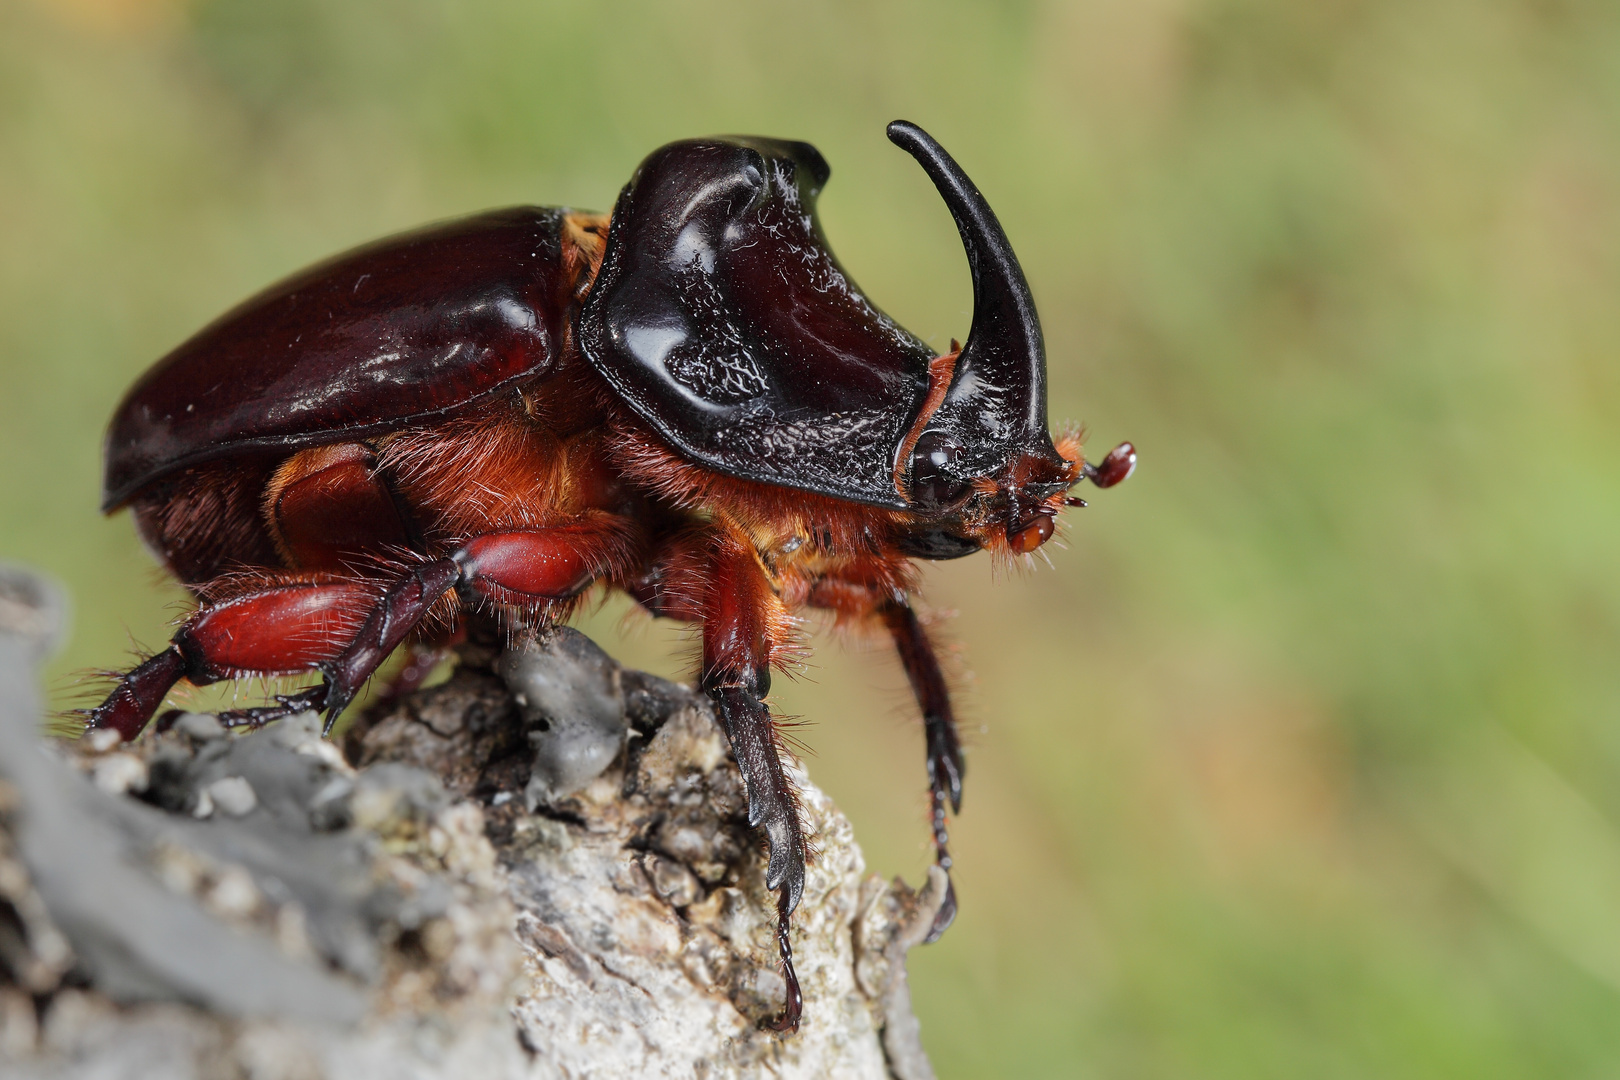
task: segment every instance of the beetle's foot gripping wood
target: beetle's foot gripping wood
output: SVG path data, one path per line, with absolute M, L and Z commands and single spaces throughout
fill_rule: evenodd
M 957 903 L 953 880 L 950 875 L 953 863 L 948 847 L 948 835 L 943 800 L 938 791 L 934 790 L 930 794 L 931 824 L 936 852 L 936 863 L 946 876 L 946 887 L 945 894 L 928 934 L 923 940 L 923 944 L 930 944 L 940 939 L 953 922 L 957 913 Z
M 937 865 L 947 873 L 947 891 L 925 943 L 936 941 L 953 922 L 957 911 L 954 887 L 948 876 L 953 864 L 948 845 L 947 803 L 952 813 L 960 813 L 964 764 L 960 741 L 946 682 L 935 652 L 918 617 L 903 594 L 895 594 L 880 610 L 924 716 L 927 772 L 930 796 L 930 823 L 934 839 Z
M 803 895 L 805 875 L 805 843 L 797 799 L 782 767 L 771 718 L 756 686 L 720 686 L 709 688 L 740 769 L 747 795 L 749 825 L 764 830 L 770 846 L 765 885 L 778 892 L 777 943 L 787 990 L 782 1010 L 767 1026 L 780 1031 L 797 1031 L 802 1009 L 802 995 L 794 965 L 789 935 L 790 917 Z

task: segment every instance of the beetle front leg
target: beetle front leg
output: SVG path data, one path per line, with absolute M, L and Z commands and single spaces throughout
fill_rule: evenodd
M 948 875 L 952 867 L 946 823 L 946 801 L 954 813 L 960 812 L 964 766 L 956 724 L 946 683 L 935 653 L 922 626 L 903 593 L 897 593 L 879 609 L 890 632 L 924 718 L 926 746 L 926 765 L 930 791 L 930 816 L 938 864 Z M 925 942 L 936 941 L 952 923 L 957 912 L 954 885 L 948 885 L 947 894 Z
M 796 801 L 782 767 L 776 743 L 773 722 L 759 685 L 715 686 L 706 678 L 705 688 L 718 705 L 721 718 L 742 774 L 747 795 L 749 825 L 765 829 L 770 852 L 766 875 L 766 887 L 777 891 L 777 943 L 787 989 L 782 1010 L 768 1025 L 778 1031 L 797 1031 L 802 1009 L 802 995 L 795 971 L 789 934 L 790 917 L 802 897 L 805 873 L 805 847 Z
M 778 1031 L 796 1031 L 802 1010 L 802 995 L 794 967 L 789 933 L 790 917 L 802 897 L 805 874 L 805 843 L 796 796 L 782 765 L 774 723 L 764 699 L 770 688 L 770 662 L 788 622 L 752 553 L 727 538 L 715 558 L 707 592 L 702 687 L 714 699 L 743 778 L 748 804 L 749 825 L 763 829 L 770 845 L 765 885 L 777 893 L 777 942 L 786 985 L 785 1005 L 769 1026 Z

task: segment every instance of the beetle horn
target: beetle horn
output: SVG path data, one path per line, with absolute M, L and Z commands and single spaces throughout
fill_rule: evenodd
M 1000 473 L 1024 453 L 1059 461 L 1047 428 L 1046 365 L 1042 332 L 1030 289 L 1005 233 L 986 200 L 954 160 L 931 136 L 914 124 L 898 119 L 887 126 L 888 139 L 917 159 L 943 197 L 960 232 L 972 275 L 974 303 L 970 333 L 960 353 L 946 398 L 927 426 L 956 442 L 950 457 L 960 480 Z

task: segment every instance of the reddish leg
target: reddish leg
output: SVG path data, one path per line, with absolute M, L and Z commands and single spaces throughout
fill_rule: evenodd
M 630 596 L 653 616 L 700 624 L 704 619 L 705 594 L 701 583 L 707 579 L 711 558 L 712 539 L 708 529 L 684 530 L 654 538 L 651 554 L 640 573 L 627 582 L 625 587 Z
M 413 567 L 393 583 L 367 616 L 361 628 L 340 655 L 331 661 L 316 665 L 325 675 L 325 692 L 321 705 L 326 716 L 322 734 L 328 734 L 342 712 L 362 686 L 397 646 L 401 644 L 439 600 L 461 577 L 462 570 L 454 559 L 440 559 Z
M 317 669 L 325 675 L 324 685 L 280 700 L 276 705 L 224 713 L 225 722 L 252 725 L 311 708 L 324 710 L 328 730 L 360 687 L 448 590 L 459 585 L 499 605 L 538 609 L 576 595 L 601 569 L 600 556 L 608 524 L 498 533 L 475 537 L 450 557 L 416 564 L 384 584 L 344 580 L 274 582 L 195 613 L 175 636 L 170 647 L 127 674 L 104 703 L 89 714 L 87 729 L 113 728 L 128 740 L 138 734 L 174 683 L 183 677 L 199 685 L 250 674 L 292 674 Z
M 125 742 L 136 737 L 176 683 L 186 674 L 186 663 L 177 649 L 172 646 L 146 660 L 124 675 L 105 701 L 98 707 L 88 712 L 86 730 L 110 728 L 117 731 Z
M 748 800 L 749 825 L 764 828 L 770 851 L 765 885 L 778 892 L 777 942 L 787 988 L 783 1009 L 769 1025 L 776 1030 L 797 1030 L 802 1009 L 802 996 L 793 963 L 789 932 L 790 916 L 802 897 L 805 871 L 805 846 L 796 798 L 781 763 L 773 721 L 763 698 L 770 688 L 770 661 L 787 624 L 778 602 L 751 551 L 726 537 L 715 557 L 706 596 L 703 688 L 715 700 L 741 772 Z
M 192 616 L 174 637 L 170 646 L 125 675 L 103 704 L 89 713 L 87 729 L 113 728 L 127 740 L 138 735 L 171 687 L 183 677 L 200 686 L 248 672 L 279 674 L 307 670 L 337 657 L 345 641 L 355 636 L 366 608 L 375 602 L 375 590 L 350 581 L 274 581 L 236 598 L 204 608 Z
M 954 813 L 960 811 L 964 765 L 954 716 L 944 677 L 926 633 L 903 594 L 898 593 L 879 610 L 895 642 L 901 660 L 924 717 L 931 818 L 938 865 L 949 874 L 952 867 L 946 824 L 946 801 Z M 957 913 L 954 886 L 950 885 L 926 941 L 936 941 L 950 925 Z

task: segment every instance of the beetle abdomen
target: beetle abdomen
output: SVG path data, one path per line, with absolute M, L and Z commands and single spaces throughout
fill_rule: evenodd
M 130 503 L 138 533 L 151 553 L 186 586 L 199 586 L 229 572 L 247 567 L 273 567 L 281 565 L 271 535 L 265 528 L 261 507 L 265 484 L 275 468 L 275 461 L 257 454 L 233 459 L 206 462 L 177 472 L 138 494 Z
M 520 206 L 476 215 L 367 245 L 273 286 L 197 334 L 158 363 L 132 388 L 114 417 L 107 439 L 103 509 L 113 510 L 144 486 L 187 466 L 254 448 L 297 449 L 400 428 L 458 410 L 514 382 L 543 373 L 556 361 L 573 301 L 573 274 L 562 255 L 563 210 Z

